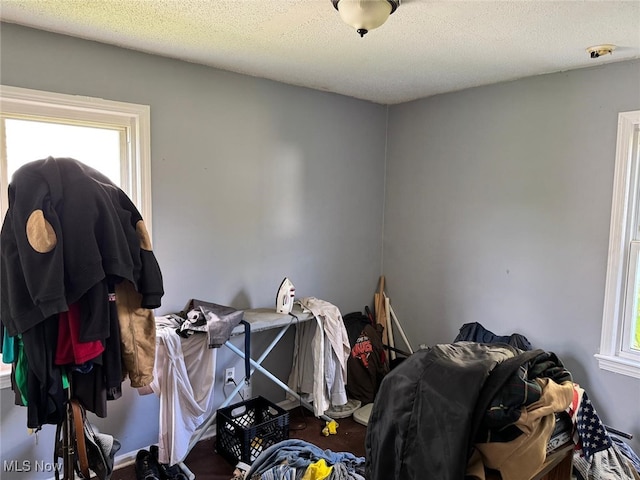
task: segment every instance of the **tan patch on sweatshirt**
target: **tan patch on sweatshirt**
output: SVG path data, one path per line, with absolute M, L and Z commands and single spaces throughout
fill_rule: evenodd
M 52 251 L 55 247 L 57 243 L 57 237 L 51 224 L 45 218 L 42 210 L 38 209 L 32 212 L 27 221 L 26 226 L 26 231 L 28 242 L 34 250 L 40 253 L 47 253 Z
M 148 251 L 152 251 L 152 246 L 150 237 L 145 224 L 143 220 L 139 220 L 136 225 L 136 230 L 140 243 L 141 248 Z

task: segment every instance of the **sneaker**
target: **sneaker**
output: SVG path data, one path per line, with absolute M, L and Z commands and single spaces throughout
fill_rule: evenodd
M 329 409 L 324 412 L 324 414 L 333 419 L 337 419 L 346 418 L 350 416 L 361 406 L 361 402 L 359 400 L 349 399 L 346 404 L 342 405 L 332 405 Z

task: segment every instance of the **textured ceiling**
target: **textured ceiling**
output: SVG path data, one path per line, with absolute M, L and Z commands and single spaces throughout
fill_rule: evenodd
M 393 104 L 446 92 L 530 76 L 640 58 L 640 1 L 574 1 L 570 0 L 448 1 L 405 0 L 385 24 L 361 38 L 341 20 L 330 0 L 0 0 L 0 20 L 215 67 L 226 70 L 341 94 L 384 104 Z M 613 54 L 591 59 L 584 49 L 604 43 L 618 45 Z

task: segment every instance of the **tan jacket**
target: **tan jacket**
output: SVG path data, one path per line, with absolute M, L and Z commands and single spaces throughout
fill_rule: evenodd
M 156 340 L 155 327 L 155 319 L 152 310 L 141 307 L 142 294 L 138 293 L 131 282 L 125 280 L 116 285 L 116 301 L 121 337 L 121 353 L 123 365 L 123 375 L 128 375 L 132 387 L 137 388 L 149 385 L 153 379 L 153 373 L 155 357 Z

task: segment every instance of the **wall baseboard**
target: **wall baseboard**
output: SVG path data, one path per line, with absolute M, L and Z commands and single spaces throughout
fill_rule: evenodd
M 127 452 L 121 455 L 117 455 L 114 462 L 114 471 L 118 469 L 126 467 L 134 464 L 138 451 Z M 215 421 L 203 435 L 200 440 L 206 440 L 216 436 L 216 426 Z M 150 445 L 142 449 L 149 449 Z

